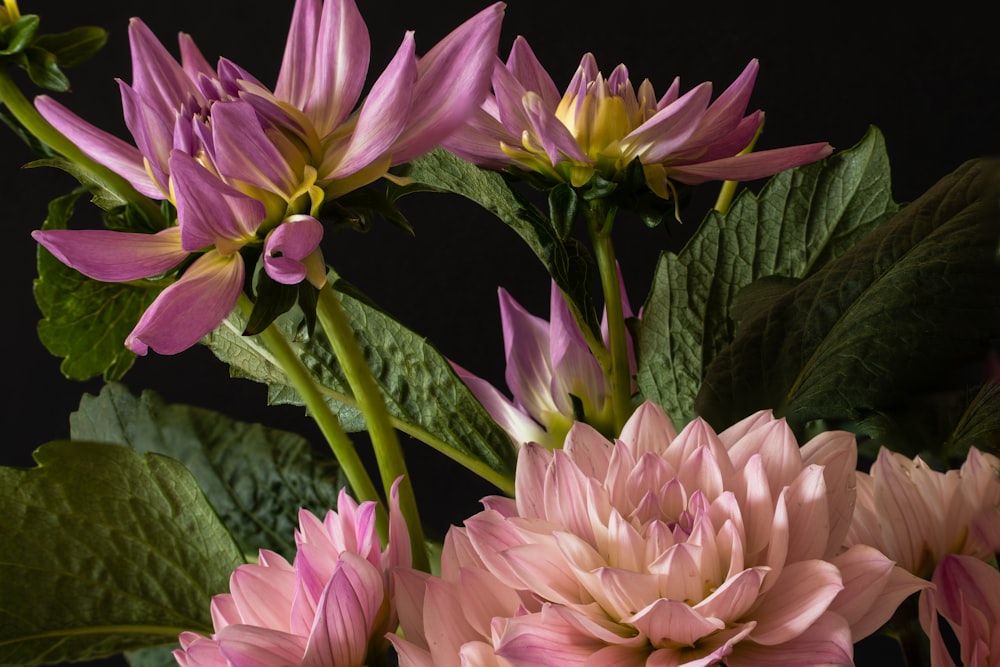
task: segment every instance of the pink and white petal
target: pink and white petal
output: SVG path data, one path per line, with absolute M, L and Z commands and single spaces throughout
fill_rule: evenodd
M 922 628 L 929 639 L 931 667 L 956 667 L 940 628 L 941 619 L 938 615 L 936 592 L 932 589 L 921 593 L 918 601 L 919 619 Z
M 715 667 L 720 664 L 729 664 L 723 660 L 733 652 L 733 647 L 739 644 L 755 627 L 753 621 L 728 628 L 705 638 L 694 648 L 680 647 L 656 650 L 651 654 L 646 663 L 646 667 Z
M 393 586 L 393 600 L 397 613 L 402 634 L 415 642 L 419 642 L 423 648 L 428 648 L 424 642 L 424 600 L 427 582 L 433 576 L 427 573 L 407 568 L 402 568 L 392 572 Z
M 543 446 L 536 443 L 526 442 L 521 449 L 517 458 L 515 477 L 515 483 L 516 491 L 514 499 L 516 503 L 518 516 L 530 519 L 544 519 L 546 511 L 545 485 L 549 466 L 552 462 L 553 456 L 552 452 Z
M 298 636 L 268 628 L 246 625 L 230 625 L 218 632 L 215 637 L 220 650 L 231 667 L 284 667 L 301 664 L 307 641 L 305 636 Z
M 594 653 L 605 646 L 605 642 L 582 632 L 576 627 L 568 623 L 557 613 L 553 613 L 551 607 L 547 606 L 539 613 L 515 617 L 509 620 L 497 647 L 496 654 L 514 664 L 533 665 L 541 667 L 566 667 L 566 665 L 580 665 Z
M 629 418 L 623 428 L 619 439 L 637 460 L 647 453 L 660 456 L 677 437 L 677 433 L 670 419 L 662 409 L 650 400 L 642 402 Z
M 791 561 L 801 561 L 822 558 L 827 554 L 830 529 L 830 517 L 828 496 L 823 467 L 816 465 L 810 465 L 804 469 L 786 489 L 786 501 L 788 509 L 789 533 L 789 541 L 787 559 Z M 835 551 L 841 545 L 833 545 Z
M 834 149 L 827 143 L 823 142 L 754 152 L 702 163 L 696 162 L 684 165 L 667 165 L 667 173 L 670 178 L 684 184 L 696 185 L 711 181 L 729 180 L 736 181 L 750 181 L 770 176 L 785 170 L 817 161 L 830 155 Z
M 548 544 L 524 544 L 507 548 L 500 556 L 508 566 L 520 584 L 516 587 L 529 590 L 547 600 L 563 604 L 574 604 L 588 601 L 580 583 L 572 573 L 560 551 L 555 546 Z
M 221 254 L 229 255 L 254 238 L 256 231 L 266 214 L 264 204 L 225 183 L 186 153 L 174 150 L 170 159 L 171 185 L 174 193 L 184 249 L 193 252 L 214 245 Z
M 851 628 L 853 641 L 857 642 L 878 630 L 889 620 L 903 601 L 915 592 L 931 587 L 931 583 L 903 570 L 875 548 L 858 544 L 830 559 L 841 571 L 844 587 L 831 604 L 829 609 L 847 620 Z
M 692 608 L 703 617 L 717 618 L 728 624 L 739 619 L 751 608 L 758 598 L 764 578 L 768 569 L 764 567 L 757 567 L 744 570 L 727 580 L 707 597 Z
M 635 614 L 621 620 L 634 626 L 656 647 L 677 644 L 690 646 L 707 636 L 724 628 L 726 624 L 717 618 L 708 618 L 700 614 L 683 601 L 661 598 Z
M 773 419 L 769 411 L 763 411 L 744 419 L 753 426 L 737 440 L 728 440 L 732 443 L 727 448 L 731 459 L 735 468 L 740 469 L 753 454 L 760 454 L 762 464 L 772 497 L 777 497 L 783 488 L 793 483 L 803 470 L 802 455 L 794 434 L 784 419 Z
M 857 501 L 857 448 L 854 434 L 843 431 L 827 431 L 811 439 L 799 449 L 804 465 L 823 465 L 830 513 L 830 531 L 826 557 L 833 556 L 842 546 L 852 521 Z
M 89 157 L 123 177 L 139 192 L 148 197 L 159 200 L 166 199 L 166 193 L 152 178 L 146 169 L 143 156 L 138 149 L 115 136 L 88 123 L 49 96 L 41 95 L 35 98 L 35 107 L 43 117 L 85 153 Z
M 725 661 L 726 667 L 853 667 L 853 645 L 849 627 L 843 618 L 833 613 L 825 613 L 817 619 L 806 629 L 795 637 L 777 645 L 765 645 L 755 644 L 752 640 L 739 643 Z
M 178 637 L 182 648 L 173 651 L 172 654 L 181 667 L 229 667 L 225 657 L 222 653 L 216 641 L 190 632 L 184 632 Z
M 181 232 L 179 227 L 173 226 L 154 234 L 122 232 L 107 230 L 34 230 L 31 237 L 44 247 L 63 263 L 89 277 L 102 282 L 122 282 L 153 277 L 170 270 L 186 259 L 189 253 L 181 247 Z
M 294 571 L 285 571 L 248 564 L 236 568 L 230 578 L 231 598 L 243 623 L 292 633 L 289 623 L 295 577 Z
M 506 67 L 521 84 L 525 90 L 537 93 L 545 105 L 554 110 L 559 104 L 561 96 L 551 77 L 539 61 L 525 38 L 518 35 L 513 42 L 507 62 Z
M 318 32 L 323 4 L 322 0 L 297 0 L 294 7 L 284 51 L 275 88 L 275 96 L 299 109 L 304 109 L 313 91 Z
M 213 251 L 209 251 L 193 263 L 178 280 L 164 290 L 147 309 L 125 341 L 125 346 L 137 354 L 144 355 L 150 348 L 161 354 L 176 354 L 192 346 L 222 323 L 235 306 L 243 287 L 245 271 L 242 258 L 238 255 L 224 257 Z
M 778 645 L 790 641 L 801 634 L 826 613 L 831 603 L 843 588 L 842 579 L 839 569 L 827 561 L 812 560 L 789 563 L 785 565 L 777 582 L 748 614 L 758 623 L 750 637 L 754 642 L 764 645 Z
M 574 413 L 572 396 L 578 398 L 591 413 L 600 411 L 603 407 L 606 391 L 606 382 L 601 368 L 590 349 L 559 288 L 553 281 L 550 298 L 550 358 L 553 371 L 551 393 L 561 414 L 570 415 Z M 599 415 L 585 413 L 587 422 Z
M 498 2 L 481 11 L 461 25 L 443 39 L 418 61 L 419 77 L 413 97 L 414 102 L 406 128 L 393 148 L 393 164 L 399 164 L 408 161 L 434 147 L 465 121 L 471 112 L 479 107 L 486 96 L 495 60 L 505 4 Z
M 548 413 L 559 413 L 551 397 L 550 387 L 552 372 L 549 350 L 549 327 L 546 321 L 530 314 L 510 296 L 506 290 L 499 288 L 498 293 L 500 305 L 501 323 L 503 331 L 506 363 L 505 378 L 516 403 L 524 408 L 528 414 L 537 419 Z
M 451 361 L 452 368 L 490 415 L 511 437 L 515 444 L 519 445 L 529 442 L 545 442 L 547 437 L 545 430 L 517 407 L 494 387 L 486 381 L 474 375 Z
M 212 597 L 212 601 L 210 605 L 210 612 L 213 622 L 213 627 L 217 631 L 228 625 L 236 623 L 242 623 L 242 618 L 231 594 L 218 594 Z
M 961 623 L 963 607 L 979 610 L 997 630 L 994 632 L 1000 632 L 1000 597 L 997 593 L 1000 589 L 1000 571 L 990 564 L 973 557 L 953 554 L 949 554 L 943 558 L 937 566 L 933 575 L 933 581 L 936 586 L 937 606 L 940 613 L 954 623 Z
M 375 83 L 358 112 L 356 124 L 350 140 L 338 162 L 327 178 L 343 178 L 360 170 L 389 152 L 391 147 L 405 127 L 413 99 L 412 95 L 417 79 L 417 68 L 413 32 L 407 32 L 395 56 Z
M 389 634 L 388 638 L 396 652 L 400 667 L 461 667 L 456 655 L 452 660 L 444 662 L 436 661 L 426 647 L 422 647 L 395 634 Z
M 399 488 L 404 477 L 400 476 L 392 484 L 389 494 L 389 531 L 388 542 L 377 566 L 386 571 L 391 571 L 400 568 L 409 568 L 412 563 L 412 553 L 410 537 L 405 518 L 400 507 Z M 375 529 L 373 514 L 371 521 L 370 528 L 367 529 L 374 543 Z
M 313 122 L 320 137 L 325 137 L 344 121 L 359 100 L 367 75 L 370 56 L 370 39 L 366 24 L 353 0 L 324 1 L 317 32 L 312 76 L 308 82 L 311 87 L 309 98 L 304 108 L 305 113 Z

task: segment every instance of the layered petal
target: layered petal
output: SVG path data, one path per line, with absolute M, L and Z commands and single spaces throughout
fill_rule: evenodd
M 189 253 L 181 246 L 181 231 L 179 227 L 170 227 L 155 234 L 127 233 L 104 230 L 37 230 L 32 232 L 32 237 L 63 263 L 96 280 L 107 282 L 121 282 L 154 277 L 171 270 L 187 257 Z

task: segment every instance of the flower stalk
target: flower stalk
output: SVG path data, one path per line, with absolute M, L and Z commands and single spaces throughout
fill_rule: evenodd
M 289 382 L 301 396 L 310 416 L 314 419 L 328 443 L 358 501 L 375 501 L 378 532 L 383 542 L 388 539 L 388 516 L 378 492 L 356 450 L 352 441 L 327 403 L 325 398 L 308 370 L 282 333 L 272 323 L 258 334 L 288 378 Z M 241 311 L 249 313 L 249 304 L 246 296 L 240 296 Z
M 375 381 L 369 366 L 351 328 L 348 318 L 330 284 L 326 283 L 320 290 L 317 306 L 318 320 L 329 338 L 332 348 L 365 419 L 377 462 L 383 487 L 387 495 L 396 480 L 402 478 L 398 488 L 401 510 L 410 534 L 414 567 L 429 572 L 429 562 L 421 523 L 410 477 L 407 472 L 400 444 L 381 392 Z
M 622 428 L 632 412 L 631 397 L 631 383 L 627 333 L 618 276 L 616 257 L 611 234 L 617 208 L 603 200 L 595 199 L 590 202 L 587 211 L 587 223 L 598 267 L 607 317 L 609 359 L 610 363 L 602 363 L 611 393 L 613 422 L 616 433 Z M 605 355 L 594 354 L 598 360 L 608 359 Z
M 90 158 L 45 119 L 34 107 L 11 78 L 7 71 L 0 69 L 0 102 L 6 106 L 17 121 L 37 139 L 81 168 L 95 184 L 109 191 L 121 199 L 137 208 L 151 221 L 155 222 L 160 228 L 167 226 L 160 209 L 151 200 L 143 196 L 124 178 Z

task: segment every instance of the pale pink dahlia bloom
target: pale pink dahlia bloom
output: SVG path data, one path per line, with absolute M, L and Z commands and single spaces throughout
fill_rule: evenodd
M 955 667 L 941 632 L 938 613 L 948 622 L 959 643 L 961 660 L 964 667 L 997 667 L 1000 663 L 1000 572 L 992 565 L 972 556 L 947 555 L 940 562 L 933 575 L 934 589 L 930 590 L 921 598 L 920 611 L 921 624 L 931 640 L 931 667 Z
M 600 72 L 593 54 L 584 54 L 577 71 L 562 95 L 523 37 L 516 38 L 506 64 L 497 60 L 492 77 L 493 94 L 463 128 L 448 138 L 444 145 L 458 156 L 487 168 L 511 167 L 538 172 L 556 181 L 582 187 L 596 174 L 614 182 L 634 160 L 640 161 L 649 189 L 666 200 L 674 195 L 674 182 L 693 185 L 715 180 L 750 181 L 826 157 L 833 150 L 827 142 L 743 154 L 763 125 L 764 115 L 760 110 L 745 115 L 759 65 L 752 59 L 742 74 L 711 104 L 712 86 L 708 81 L 681 95 L 679 78 L 658 98 L 648 79 L 635 88 L 624 65 L 617 66 L 607 78 Z
M 918 457 L 913 459 L 882 448 L 868 474 L 858 473 L 858 504 L 846 540 L 846 544 L 866 544 L 877 548 L 906 570 L 929 580 L 937 564 L 948 554 L 960 554 L 990 561 L 1000 549 L 1000 459 L 972 447 L 960 469 L 940 472 L 934 470 Z
M 389 645 L 385 635 L 397 627 L 391 570 L 411 565 L 410 539 L 398 506 L 397 484 L 392 487 L 390 502 L 390 534 L 388 546 L 382 551 L 375 525 L 375 503 L 357 503 L 342 491 L 338 501 L 338 511 L 330 511 L 322 521 L 306 510 L 300 511 L 300 527 L 296 534 L 297 553 L 292 564 L 276 553 L 261 549 L 258 563 L 239 566 L 230 577 L 230 593 L 214 596 L 211 608 L 215 631 L 209 638 L 189 631 L 180 635 L 181 648 L 173 653 L 181 667 L 282 667 L 290 665 L 322 665 L 326 667 L 357 667 L 384 662 Z
M 786 423 L 760 411 L 719 434 L 698 418 L 678 434 L 662 410 L 648 401 L 639 407 L 613 444 L 588 425 L 574 424 L 562 449 L 551 450 L 529 443 L 519 451 L 515 499 L 492 497 L 483 500 L 486 509 L 452 530 L 442 560 L 442 577 L 401 573 L 398 601 L 403 637 L 392 637 L 403 665 L 612 665 L 788 666 L 852 664 L 853 643 L 880 628 L 906 596 L 926 585 L 868 545 L 841 548 L 853 512 L 857 448 L 851 433 L 824 432 L 800 448 Z

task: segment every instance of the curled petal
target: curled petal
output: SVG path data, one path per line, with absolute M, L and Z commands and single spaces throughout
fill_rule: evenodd
M 265 268 L 269 276 L 278 282 L 285 284 L 297 284 L 307 277 L 308 267 L 303 261 L 317 249 L 323 235 L 323 228 L 321 223 L 310 216 L 301 215 L 290 217 L 269 233 L 265 240 L 265 251 L 264 258 Z
M 125 341 L 126 346 L 137 354 L 145 355 L 150 347 L 160 354 L 175 354 L 189 348 L 217 327 L 229 314 L 235 306 L 243 286 L 245 270 L 242 258 L 238 254 L 226 257 L 210 250 L 192 264 L 178 280 L 163 291 L 147 309 Z
M 91 278 L 104 282 L 121 282 L 154 277 L 175 267 L 189 255 L 181 246 L 181 230 L 177 227 L 171 227 L 154 234 L 132 233 L 107 230 L 37 230 L 32 232 L 32 237 L 63 263 Z

